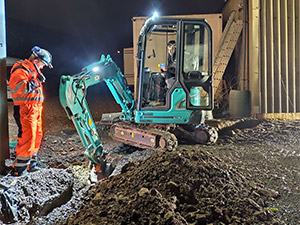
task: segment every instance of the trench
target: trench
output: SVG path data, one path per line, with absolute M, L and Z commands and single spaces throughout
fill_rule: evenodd
M 63 192 L 61 194 L 58 198 L 56 198 L 50 202 L 46 204 L 45 205 L 40 211 L 39 215 L 37 216 L 46 216 L 50 213 L 56 208 L 61 206 L 71 200 L 71 199 L 73 195 L 73 184 L 72 184 Z
M 42 207 L 38 209 L 38 207 L 36 206 L 28 210 L 29 213 L 31 218 L 38 216 L 39 217 L 46 216 L 54 210 L 54 209 L 59 207 L 65 204 L 70 201 L 73 195 L 73 184 L 72 184 L 56 198 L 50 201 L 45 203 Z M 18 212 L 20 205 L 15 205 L 14 202 L 13 196 L 10 194 L 5 192 L 5 190 L 1 190 L 0 194 L 1 198 L 0 197 L 1 201 L 2 208 L 0 218 L 3 222 L 7 223 L 20 222 L 15 218 L 18 218 Z M 40 212 L 37 215 L 36 212 Z
M 76 193 L 76 188 L 74 189 L 76 182 L 73 176 L 65 170 L 57 169 L 45 169 L 37 173 L 31 173 L 23 177 L 16 177 L 9 176 L 2 178 L 1 183 L 5 184 L 0 190 L 0 220 L 6 224 L 24 222 L 28 222 L 36 219 L 37 218 L 45 217 L 52 213 L 54 209 L 59 208 L 68 203 Z

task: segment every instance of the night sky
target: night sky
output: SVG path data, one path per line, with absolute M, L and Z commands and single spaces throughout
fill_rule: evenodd
M 48 79 L 47 84 L 49 89 L 56 90 L 51 93 L 53 94 L 57 93 L 59 78 L 62 74 L 74 74 L 79 72 L 81 68 L 99 59 L 100 54 L 110 54 L 115 62 L 123 69 L 123 48 L 132 47 L 132 17 L 139 16 L 151 16 L 156 9 L 161 15 L 176 15 L 210 13 L 220 13 L 225 1 L 221 0 L 128 0 L 40 0 L 6 0 L 6 21 L 7 55 L 11 57 L 26 58 L 30 55 L 30 51 L 33 46 L 37 45 L 48 50 L 52 53 L 54 69 L 44 69 L 43 71 Z M 121 50 L 121 54 L 117 54 L 117 50 Z

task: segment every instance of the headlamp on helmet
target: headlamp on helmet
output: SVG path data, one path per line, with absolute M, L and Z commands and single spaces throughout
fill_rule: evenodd
M 50 69 L 53 68 L 52 63 L 52 56 L 49 51 L 46 50 L 41 48 L 38 46 L 34 46 L 32 49 L 32 54 L 37 58 L 38 58 L 45 63 L 45 65 L 49 67 Z

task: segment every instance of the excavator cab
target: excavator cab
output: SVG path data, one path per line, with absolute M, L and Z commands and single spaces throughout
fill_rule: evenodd
M 212 65 L 212 32 L 210 27 L 204 19 L 163 18 L 151 18 L 147 20 L 141 31 L 138 42 L 138 93 L 136 102 L 135 123 L 141 123 L 168 124 L 172 123 L 177 124 L 196 124 L 201 122 L 201 114 L 202 110 L 213 110 Z

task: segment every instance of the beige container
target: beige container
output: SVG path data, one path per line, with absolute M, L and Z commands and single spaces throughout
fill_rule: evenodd
M 218 13 L 219 14 L 206 14 L 186 15 L 173 15 L 168 17 L 195 18 L 201 18 L 206 19 L 206 20 L 211 27 L 213 34 L 213 54 L 214 54 L 218 47 L 219 40 L 221 39 L 222 33 L 222 14 Z M 133 24 L 133 61 L 134 79 L 135 87 L 136 89 L 137 79 L 137 62 L 135 59 L 135 57 L 137 53 L 137 42 L 140 31 L 145 22 L 148 17 L 134 17 L 132 18 Z M 128 65 L 124 64 L 124 71 L 126 67 L 131 67 L 131 65 Z

